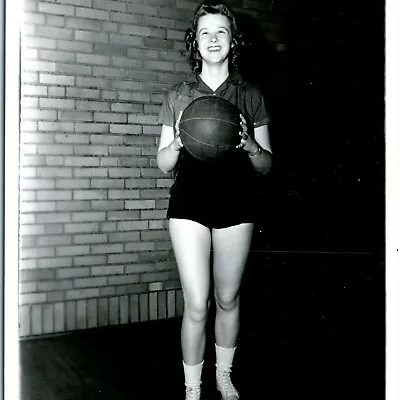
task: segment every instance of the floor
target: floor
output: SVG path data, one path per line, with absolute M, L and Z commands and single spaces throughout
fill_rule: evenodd
M 384 268 L 382 262 L 371 255 L 305 254 L 287 255 L 263 255 L 247 269 L 242 288 L 242 326 L 234 365 L 233 378 L 243 400 L 249 399 L 293 400 L 303 398 L 309 400 L 385 400 L 385 329 Z M 21 400 L 90 400 L 94 399 L 123 400 L 184 399 L 183 376 L 179 340 L 181 319 L 177 319 L 95 329 L 54 337 L 20 341 L 21 373 Z M 212 323 L 208 325 L 209 336 L 203 373 L 203 400 L 220 399 L 215 388 Z

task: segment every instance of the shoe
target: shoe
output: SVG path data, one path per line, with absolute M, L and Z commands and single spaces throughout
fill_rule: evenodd
M 238 392 L 232 383 L 230 377 L 231 369 L 221 369 L 217 368 L 216 375 L 217 388 L 221 395 L 223 400 L 239 400 L 240 397 Z
M 201 390 L 200 385 L 186 385 L 186 395 L 185 400 L 200 400 L 201 396 Z

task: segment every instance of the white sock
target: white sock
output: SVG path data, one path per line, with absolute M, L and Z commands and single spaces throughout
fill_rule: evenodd
M 227 369 L 231 368 L 236 348 L 237 347 L 231 348 L 226 348 L 220 347 L 216 344 L 215 343 L 216 355 L 216 364 L 217 368 L 223 369 Z
M 192 366 L 187 365 L 183 360 L 184 373 L 185 377 L 185 384 L 188 385 L 200 385 L 201 383 L 201 377 L 203 365 L 204 361 L 203 361 L 199 364 Z

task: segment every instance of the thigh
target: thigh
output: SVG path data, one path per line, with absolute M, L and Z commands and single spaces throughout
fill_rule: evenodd
M 239 290 L 251 245 L 252 238 L 254 227 L 254 223 L 244 223 L 220 229 L 213 229 L 212 235 L 213 253 L 213 265 L 214 283 L 216 294 L 222 301 L 224 298 L 231 299 L 237 295 Z
M 190 302 L 191 305 L 199 307 L 208 301 L 210 285 L 210 264 L 211 234 L 210 229 L 194 221 L 183 219 L 177 219 L 171 218 L 169 221 L 169 230 L 173 248 L 180 276 L 183 293 L 186 302 Z

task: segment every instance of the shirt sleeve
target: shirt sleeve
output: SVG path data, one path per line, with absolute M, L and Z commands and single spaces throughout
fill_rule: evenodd
M 250 86 L 248 89 L 248 94 L 246 97 L 246 107 L 253 120 L 253 124 L 255 128 L 268 124 L 272 120 L 267 110 L 264 98 L 261 92 L 258 88 L 254 86 Z
M 175 87 L 168 92 L 162 105 L 157 119 L 157 123 L 159 124 L 173 127 L 174 125 L 174 100 L 176 97 L 176 92 Z

